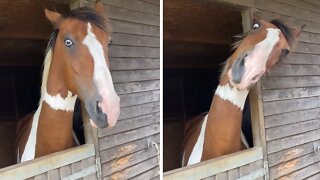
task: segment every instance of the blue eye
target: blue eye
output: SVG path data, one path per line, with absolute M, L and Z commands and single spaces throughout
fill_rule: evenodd
M 112 42 L 112 40 L 110 40 L 108 44 L 108 46 L 111 46 Z
M 69 47 L 73 46 L 74 44 L 72 40 L 68 38 L 66 40 L 65 38 L 65 42 L 64 40 L 66 46 Z

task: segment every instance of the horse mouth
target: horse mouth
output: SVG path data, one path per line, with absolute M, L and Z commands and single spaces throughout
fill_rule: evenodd
M 104 128 L 109 127 L 108 118 L 106 114 L 104 112 L 103 114 L 101 103 L 100 101 L 95 101 L 97 102 L 89 102 L 85 103 L 85 106 L 88 113 L 90 117 L 90 122 L 92 126 L 93 127 Z

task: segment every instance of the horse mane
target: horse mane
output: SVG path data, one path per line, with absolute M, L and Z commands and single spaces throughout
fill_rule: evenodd
M 93 24 L 100 28 L 109 34 L 111 33 L 111 27 L 108 18 L 106 18 L 97 12 L 93 9 L 86 7 L 80 7 L 80 8 L 70 11 L 69 15 L 64 18 L 68 18 L 75 19 L 85 22 L 88 22 Z M 49 71 L 50 66 L 51 64 L 52 56 L 59 31 L 59 29 L 55 29 L 51 34 L 49 38 L 49 41 L 46 49 L 45 58 L 43 69 L 42 83 L 41 88 L 41 98 L 39 102 L 40 103 L 41 103 L 44 92 L 45 93 L 47 82 Z
M 281 30 L 281 31 L 288 43 L 290 47 L 292 46 L 295 41 L 295 36 L 293 34 L 292 30 L 285 24 L 280 20 L 279 19 L 275 19 L 269 22 L 271 23 L 277 27 L 277 28 Z

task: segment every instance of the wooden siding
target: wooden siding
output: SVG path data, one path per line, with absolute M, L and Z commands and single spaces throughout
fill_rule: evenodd
M 159 123 L 160 115 L 160 107 L 159 103 L 160 99 L 160 0 L 103 0 L 105 7 L 105 11 L 110 20 L 113 29 L 112 38 L 113 43 L 110 48 L 109 53 L 111 71 L 115 86 L 115 88 L 121 99 L 121 108 L 119 120 L 114 128 L 108 129 L 98 130 L 98 147 L 101 160 L 102 179 L 144 179 L 159 178 L 158 151 L 156 148 L 147 148 L 148 139 L 160 145 L 160 127 Z M 90 6 L 95 2 L 91 1 Z
M 303 179 L 307 178 L 314 179 L 318 179 L 320 175 L 319 162 L 320 164 L 320 153 L 314 153 L 313 149 L 314 143 L 320 144 L 320 105 L 319 101 L 320 89 L 320 20 L 320 6 L 312 3 L 317 1 L 305 0 L 301 1 L 295 0 L 273 0 L 269 1 L 259 0 L 255 0 L 255 7 L 259 10 L 255 13 L 263 19 L 270 20 L 278 17 L 294 27 L 300 27 L 303 23 L 307 25 L 298 40 L 295 50 L 288 58 L 281 61 L 272 69 L 269 76 L 262 80 L 262 94 L 266 133 L 267 150 L 269 167 L 270 179 Z

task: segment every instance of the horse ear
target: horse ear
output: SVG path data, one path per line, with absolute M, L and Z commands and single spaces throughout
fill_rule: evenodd
M 303 24 L 300 28 L 296 29 L 294 29 L 293 28 L 292 33 L 296 39 L 297 38 L 298 38 L 302 31 L 305 27 L 307 25 Z
M 56 12 L 48 10 L 49 9 L 45 9 L 45 14 L 47 18 L 53 25 L 56 30 L 58 28 L 60 24 L 63 19 L 63 16 L 60 14 Z
M 103 15 L 104 13 L 104 6 L 102 2 L 101 1 L 97 1 L 95 6 L 95 10 L 100 14 Z

